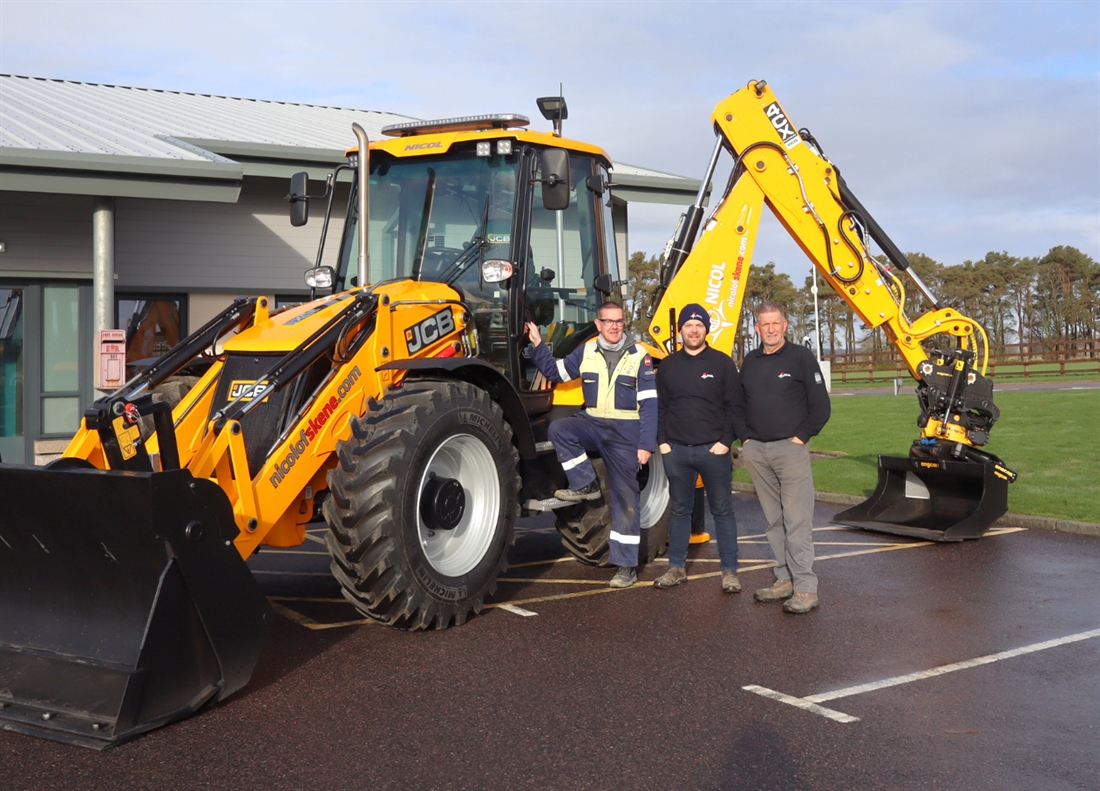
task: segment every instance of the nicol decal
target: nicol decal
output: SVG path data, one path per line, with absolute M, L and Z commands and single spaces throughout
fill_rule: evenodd
M 295 465 L 304 455 L 307 449 L 319 435 L 326 424 L 330 422 L 339 405 L 352 390 L 361 375 L 360 370 L 356 365 L 348 374 L 338 387 L 336 393 L 313 414 L 308 417 L 304 426 L 300 427 L 298 435 L 289 439 L 284 452 L 274 463 L 274 471 L 268 480 L 273 488 L 277 488 Z

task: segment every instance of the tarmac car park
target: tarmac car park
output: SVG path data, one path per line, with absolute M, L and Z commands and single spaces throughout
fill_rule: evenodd
M 279 615 L 248 689 L 215 708 L 104 753 L 0 732 L 0 760 L 7 789 L 254 788 L 438 788 L 1023 789 L 1094 789 L 1100 765 L 1095 748 L 1100 719 L 1100 543 L 1093 537 L 1000 525 L 975 542 L 944 544 L 854 530 L 830 523 L 840 506 L 818 503 L 814 538 L 824 605 L 810 617 L 785 616 L 778 607 L 720 593 L 715 545 L 692 548 L 688 586 L 661 593 L 645 585 L 664 569 L 660 559 L 642 572 L 642 584 L 619 592 L 606 587 L 606 573 L 565 556 L 550 516 L 523 519 L 497 594 L 464 629 L 422 633 L 399 632 L 368 622 L 338 594 L 318 523 L 309 526 L 304 546 L 283 550 L 266 548 L 248 564 Z M 762 513 L 750 493 L 737 497 L 743 580 L 748 591 L 771 580 Z

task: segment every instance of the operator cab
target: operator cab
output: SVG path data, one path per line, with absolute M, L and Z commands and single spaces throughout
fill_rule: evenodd
M 608 161 L 595 153 L 556 145 L 561 139 L 516 128 L 530 123 L 522 115 L 488 116 L 396 125 L 382 131 L 396 140 L 370 146 L 368 255 L 370 283 L 404 279 L 446 282 L 454 287 L 473 314 L 481 358 L 495 366 L 523 392 L 551 390 L 525 354 L 524 321 L 534 321 L 558 357 L 594 335 L 595 310 L 606 299 L 619 297 L 619 273 L 613 226 Z M 356 188 L 353 184 L 332 287 L 334 293 L 357 287 L 358 217 Z M 491 130 L 483 135 L 454 133 Z

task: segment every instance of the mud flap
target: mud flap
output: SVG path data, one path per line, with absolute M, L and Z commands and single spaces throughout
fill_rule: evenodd
M 153 473 L 0 466 L 0 728 L 101 749 L 186 717 L 246 685 L 272 620 L 271 609 L 232 542 L 238 533 L 228 499 L 216 485 L 182 470 Z
M 869 499 L 836 515 L 832 520 L 836 523 L 873 531 L 912 536 L 940 542 L 949 542 L 980 538 L 993 523 L 1007 511 L 1008 481 L 995 473 L 996 465 L 989 463 L 963 462 L 928 462 L 903 457 L 879 456 L 877 487 Z

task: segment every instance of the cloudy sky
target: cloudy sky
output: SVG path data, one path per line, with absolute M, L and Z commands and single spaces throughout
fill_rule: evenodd
M 1040 256 L 1054 245 L 1071 244 L 1100 260 L 1100 2 L 1084 2 L 447 2 L 66 2 L 3 0 L 0 4 L 0 73 L 76 80 L 397 112 L 422 118 L 490 112 L 519 112 L 542 121 L 533 100 L 563 85 L 570 111 L 566 135 L 601 145 L 618 161 L 700 178 L 713 143 L 709 117 L 716 102 L 754 78 L 767 79 L 795 125 L 810 128 L 861 200 L 900 247 L 952 265 L 1002 249 L 1019 256 Z M 637 205 L 631 209 L 631 248 L 654 253 L 663 248 L 681 208 Z M 775 223 L 764 225 L 756 262 L 773 260 L 799 282 L 809 269 L 800 252 Z

